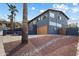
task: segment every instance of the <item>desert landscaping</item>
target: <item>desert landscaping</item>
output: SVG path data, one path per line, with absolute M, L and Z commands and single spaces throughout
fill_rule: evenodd
M 8 36 L 0 36 L 0 55 L 6 55 L 11 56 L 9 55 L 13 56 L 11 55 L 16 56 L 55 56 L 53 55 L 58 56 L 56 55 L 61 56 L 72 56 L 79 55 L 79 51 L 77 50 L 79 50 L 79 46 L 78 41 L 79 37 L 75 36 L 71 36 L 57 35 L 33 35 L 29 36 L 28 44 L 21 44 L 21 36 L 12 36 L 6 35 Z

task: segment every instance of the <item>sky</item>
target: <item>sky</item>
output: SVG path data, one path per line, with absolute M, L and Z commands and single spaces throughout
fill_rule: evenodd
M 8 16 L 9 15 L 10 15 L 9 7 L 8 7 L 6 3 L 0 3 L 0 19 L 4 19 L 8 21 L 9 21 Z M 15 4 L 18 11 L 16 14 L 16 19 L 14 20 L 18 22 L 22 20 L 22 4 Z
M 41 13 L 48 9 L 54 9 L 62 11 L 70 18 L 69 22 L 79 22 L 79 3 L 28 3 L 28 20 L 30 20 L 37 16 Z M 9 10 L 7 9 L 9 9 L 7 5 L 4 3 L 0 3 L 0 19 L 4 19 L 9 21 L 8 17 L 6 16 L 10 14 Z M 16 3 L 18 4 L 15 4 L 17 8 L 17 9 L 19 12 L 15 14 L 17 14 L 16 17 L 15 21 L 21 22 L 22 20 L 22 10 L 23 12 L 22 8 L 22 4 L 20 3 Z
M 44 3 L 39 4 L 41 3 L 34 3 L 32 4 L 28 4 L 28 16 L 29 20 L 30 20 L 38 15 L 48 9 L 54 9 L 62 11 L 70 18 L 69 22 L 79 22 L 79 3 L 46 3 L 48 4 Z

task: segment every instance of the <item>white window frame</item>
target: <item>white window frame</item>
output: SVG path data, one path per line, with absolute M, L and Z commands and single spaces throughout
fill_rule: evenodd
M 55 18 L 55 14 L 51 12 L 50 13 L 50 17 Z
M 36 24 L 37 22 L 37 20 L 35 20 L 34 19 L 33 24 Z
M 38 20 L 39 21 L 42 19 L 39 17 Z
M 59 27 L 61 28 L 62 26 L 63 25 L 55 22 L 50 21 L 49 24 L 50 25 L 54 26 Z
M 62 19 L 60 15 L 59 17 L 60 21 Z

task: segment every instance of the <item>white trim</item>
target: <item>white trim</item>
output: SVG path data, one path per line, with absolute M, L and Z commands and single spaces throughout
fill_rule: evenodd
M 50 17 L 55 18 L 55 17 L 54 13 L 50 13 Z
M 58 23 L 50 21 L 49 24 L 50 25 L 52 25 L 58 27 L 62 27 L 62 25 Z

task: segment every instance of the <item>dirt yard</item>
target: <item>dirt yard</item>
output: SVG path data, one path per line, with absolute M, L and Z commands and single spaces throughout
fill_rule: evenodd
M 79 42 L 79 37 L 75 36 L 70 36 L 56 35 L 33 35 L 35 36 L 31 35 L 32 36 L 29 36 L 28 44 L 21 44 L 21 36 L 0 36 L 0 42 L 2 42 L 2 44 L 0 44 L 0 56 L 1 54 L 4 55 L 6 54 L 8 56 L 13 56 L 11 55 L 16 56 L 55 56 L 53 55 L 58 56 L 56 55 L 60 56 L 62 55 L 63 56 L 74 56 L 72 55 L 76 56 L 74 55 L 79 55 L 79 50 L 78 52 L 79 48 L 79 45 L 78 40 Z

